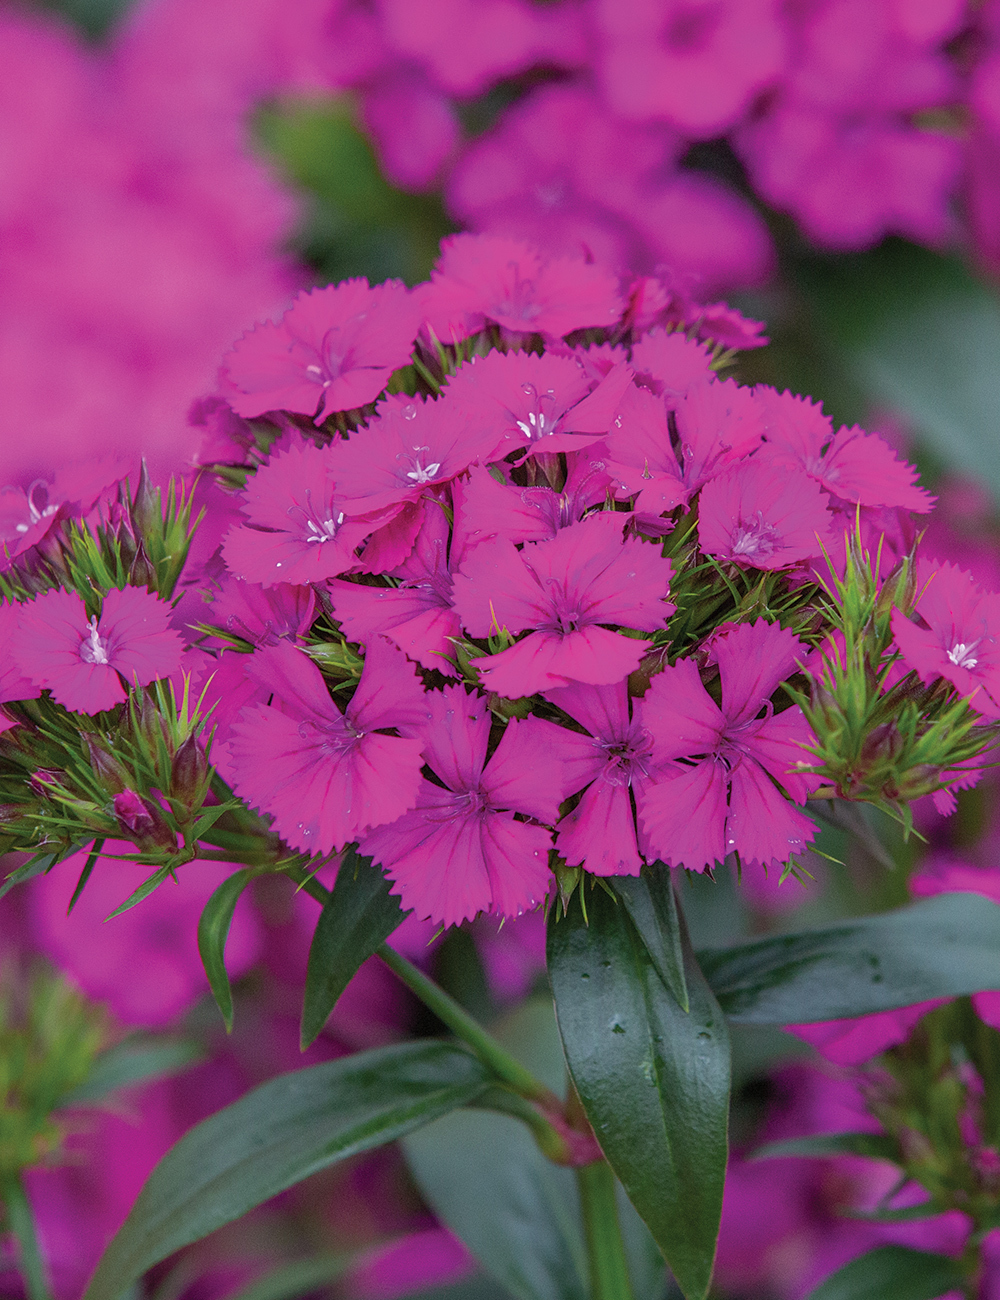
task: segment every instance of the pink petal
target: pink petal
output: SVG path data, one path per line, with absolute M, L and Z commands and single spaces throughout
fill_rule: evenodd
M 762 768 L 752 760 L 745 759 L 732 768 L 729 817 L 726 827 L 726 852 L 737 851 L 746 864 L 757 862 L 766 868 L 774 862 L 784 864 L 794 855 L 802 853 L 818 832 L 816 825 L 782 797 Z
M 560 804 L 583 784 L 582 778 L 591 767 L 593 746 L 589 738 L 534 716 L 521 720 L 511 719 L 497 748 L 487 766 L 482 786 L 488 792 L 491 806 L 532 816 L 545 823 L 556 822 Z
M 637 793 L 638 812 L 646 841 L 659 860 L 671 866 L 681 866 L 698 871 L 709 869 L 725 859 L 726 775 L 722 762 L 709 759 L 689 768 L 674 767 L 644 784 Z
M 578 681 L 599 685 L 609 685 L 621 681 L 637 668 L 648 646 L 648 641 L 627 638 L 596 625 L 563 635 L 543 631 L 531 634 L 502 652 L 474 661 L 485 687 L 509 698 L 518 698 Z
M 569 865 L 584 865 L 588 871 L 600 876 L 619 875 L 638 875 L 643 864 L 636 843 L 636 831 L 628 785 L 615 785 L 599 776 L 583 795 L 579 804 L 560 821 L 557 828 L 557 849 Z
M 759 618 L 752 624 L 739 624 L 714 641 L 713 645 L 721 676 L 723 709 L 729 728 L 738 727 L 756 716 L 781 682 L 793 676 L 808 650 L 789 630 Z
M 691 658 L 684 658 L 665 668 L 653 678 L 646 695 L 636 705 L 636 718 L 652 733 L 655 761 L 660 762 L 716 752 L 726 725 L 724 716 L 703 686 L 695 661 Z

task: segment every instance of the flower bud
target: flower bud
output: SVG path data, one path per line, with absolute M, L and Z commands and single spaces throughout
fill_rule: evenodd
M 38 768 L 29 779 L 28 785 L 33 793 L 43 798 L 49 797 L 48 785 L 55 784 L 59 785 L 63 784 L 66 773 L 59 770 Z
M 172 759 L 170 789 L 172 794 L 192 807 L 201 803 L 204 797 L 209 767 L 203 746 L 192 731 L 175 752 Z
M 124 768 L 105 746 L 101 738 L 89 733 L 84 733 L 84 738 L 88 748 L 91 765 L 103 788 L 110 794 L 118 794 L 128 786 L 128 774 Z
M 156 805 L 149 800 L 140 796 L 133 790 L 127 788 L 113 797 L 113 808 L 124 836 L 131 839 L 141 849 L 161 848 L 176 849 L 176 835 L 169 827 Z

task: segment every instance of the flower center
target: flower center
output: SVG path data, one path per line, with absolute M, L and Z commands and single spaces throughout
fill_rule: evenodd
M 408 464 L 412 467 L 405 471 L 405 477 L 415 484 L 423 484 L 433 481 L 441 469 L 441 462 L 424 462 L 424 455 L 431 450 L 428 446 L 414 446 L 412 450 L 416 454 L 399 453 L 396 458 L 404 464 Z
M 555 392 L 551 389 L 540 395 L 533 384 L 526 383 L 521 386 L 523 392 L 529 399 L 530 408 L 523 418 L 515 418 L 516 426 L 528 441 L 536 441 L 555 433 L 560 419 L 560 414 L 555 408 Z
M 758 510 L 755 516 L 748 521 L 742 519 L 733 534 L 732 555 L 753 558 L 758 556 L 767 557 L 783 548 L 779 531 L 764 521 L 762 512 Z
M 977 667 L 978 659 L 974 652 L 979 643 L 978 640 L 972 643 L 957 642 L 947 652 L 948 659 L 955 665 L 967 669 L 971 669 Z
M 88 623 L 89 633 L 81 642 L 80 649 L 80 656 L 83 661 L 90 664 L 108 664 L 108 640 L 99 635 L 96 616 L 92 616 Z

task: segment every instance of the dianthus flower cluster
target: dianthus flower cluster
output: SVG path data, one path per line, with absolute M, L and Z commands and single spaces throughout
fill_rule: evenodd
M 109 800 L 88 825 L 132 840 L 143 854 L 193 854 L 208 763 L 181 723 L 167 725 L 164 775 L 139 788 L 114 757 L 115 745 L 152 732 L 144 691 L 163 678 L 213 720 L 212 762 L 237 797 L 264 815 L 289 851 L 322 859 L 354 845 L 386 870 L 406 908 L 448 925 L 484 912 L 515 916 L 581 875 L 637 875 L 645 861 L 709 872 L 728 859 L 754 871 L 792 871 L 817 830 L 804 808 L 811 794 L 898 802 L 974 780 L 1000 710 L 1000 602 L 954 565 L 935 565 L 914 553 L 912 515 L 928 512 L 933 501 L 881 437 L 856 428 L 836 430 L 813 402 L 722 377 L 733 351 L 639 319 L 645 282 L 496 236 L 457 235 L 446 242 L 433 279 L 415 289 L 358 280 L 301 294 L 281 318 L 256 325 L 224 357 L 203 474 L 230 485 L 203 490 L 208 512 L 182 574 L 187 526 L 161 517 L 145 478 L 135 499 L 67 486 L 70 499 L 38 517 L 6 555 L 9 602 L 0 606 L 5 741 L 13 755 L 40 720 L 23 702 L 50 699 L 73 715 L 107 716 L 145 700 L 125 730 L 86 732 L 91 765 Z M 64 776 L 41 760 L 29 781 L 35 797 L 70 802 Z M 739 333 L 743 319 L 730 312 L 720 333 Z
M 996 267 L 1000 101 L 1000 7 L 961 0 L 819 0 L 788 6 L 773 0 L 588 0 L 539 5 L 520 0 L 381 0 L 377 5 L 303 3 L 293 24 L 273 0 L 261 0 L 239 17 L 247 29 L 240 77 L 221 78 L 233 97 L 316 88 L 352 90 L 387 176 L 403 188 L 418 190 L 442 184 L 451 213 L 471 229 L 526 238 L 552 251 L 590 254 L 620 268 L 648 271 L 660 264 L 697 278 L 708 290 L 759 281 L 771 272 L 773 253 L 767 226 L 746 193 L 793 217 L 810 242 L 836 249 L 868 247 L 890 232 L 937 246 L 955 238 L 957 201 L 981 259 Z M 126 55 L 154 68 L 158 48 L 175 50 L 173 65 L 158 72 L 159 83 L 229 64 L 230 0 L 161 0 L 143 8 L 122 42 Z M 497 87 L 510 106 L 496 114 Z

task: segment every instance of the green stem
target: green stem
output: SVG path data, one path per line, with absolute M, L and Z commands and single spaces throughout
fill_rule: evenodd
M 52 1300 L 52 1294 L 48 1287 L 36 1233 L 33 1214 L 20 1177 L 15 1176 L 5 1183 L 2 1192 L 2 1198 L 6 1208 L 7 1223 L 18 1244 L 21 1271 L 29 1300 Z
M 375 953 L 397 976 L 452 1032 L 469 1046 L 480 1060 L 504 1083 L 522 1097 L 541 1102 L 547 1107 L 558 1110 L 562 1107 L 554 1094 L 512 1056 L 444 990 L 384 942 Z M 329 892 L 317 879 L 309 877 L 302 868 L 289 868 L 286 873 L 307 893 L 322 905 L 329 898 Z
M 576 1168 L 576 1173 L 581 1202 L 588 1256 L 591 1300 L 633 1300 L 619 1221 L 615 1190 L 615 1178 L 609 1165 L 602 1160 Z
M 559 1105 L 553 1093 L 513 1057 L 449 995 L 415 966 L 384 942 L 376 951 L 379 957 L 444 1024 L 470 1047 L 479 1058 L 505 1083 L 521 1096 L 551 1105 Z

